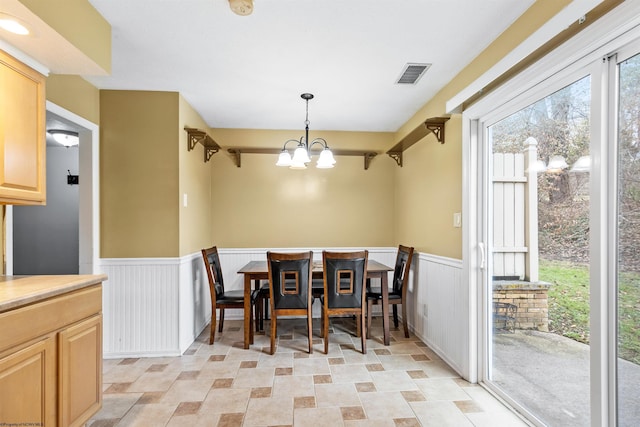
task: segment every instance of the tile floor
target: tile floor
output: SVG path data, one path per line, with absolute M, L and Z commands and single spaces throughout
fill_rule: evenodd
M 121 426 L 212 426 L 224 427 L 245 426 L 343 426 L 348 427 L 419 426 L 458 427 L 473 426 L 510 427 L 527 425 L 481 387 L 466 382 L 417 338 L 405 339 L 401 330 L 392 330 L 391 346 L 383 346 L 380 319 L 375 319 L 365 355 L 360 353 L 360 339 L 352 335 L 355 328 L 351 319 L 332 319 L 329 354 L 323 353 L 323 342 L 319 335 L 319 320 L 314 323 L 314 354 L 308 354 L 304 319 L 285 319 L 278 322 L 278 346 L 275 355 L 269 355 L 269 335 L 257 335 L 249 351 L 242 348 L 242 322 L 226 320 L 223 333 L 216 333 L 216 343 L 208 346 L 208 327 L 181 357 L 114 359 L 104 360 L 103 408 L 86 425 L 92 427 Z

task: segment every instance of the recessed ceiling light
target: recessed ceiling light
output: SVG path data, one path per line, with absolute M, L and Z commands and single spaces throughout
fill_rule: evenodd
M 30 32 L 26 25 L 17 18 L 8 14 L 0 13 L 0 28 L 15 34 L 20 35 L 28 35 Z

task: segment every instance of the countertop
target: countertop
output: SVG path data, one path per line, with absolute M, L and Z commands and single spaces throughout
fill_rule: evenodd
M 97 275 L 48 275 L 26 276 L 0 276 L 0 313 L 19 307 L 60 295 L 66 293 L 101 283 L 108 279 L 104 273 Z

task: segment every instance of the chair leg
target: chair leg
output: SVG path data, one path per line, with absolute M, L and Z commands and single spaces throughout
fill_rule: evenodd
M 402 304 L 402 317 L 404 330 L 405 338 L 409 338 L 408 320 L 407 317 L 406 304 Z
M 372 300 L 368 300 L 367 303 L 367 321 L 366 336 L 367 338 L 371 338 L 370 333 L 372 318 L 372 310 L 373 304 Z
M 361 341 L 361 345 L 362 353 L 366 355 L 366 338 L 367 332 L 365 332 L 365 314 L 363 310 L 360 314 L 359 319 L 359 329 L 361 329 L 361 335 L 360 333 Z
M 272 313 L 271 324 L 270 350 L 270 354 L 273 355 L 275 350 L 275 343 L 277 331 L 277 319 L 274 313 Z
M 215 306 L 212 311 L 211 321 L 210 332 L 209 345 L 211 345 L 214 343 L 216 327 L 216 311 Z
M 396 329 L 399 327 L 398 315 L 397 304 L 393 304 L 392 306 L 393 314 L 394 325 Z
M 328 312 L 325 311 L 322 315 L 322 331 L 324 343 L 324 350 L 325 354 L 328 354 L 329 340 L 329 319 Z
M 313 352 L 313 339 L 312 334 L 313 336 L 312 327 L 312 314 L 310 310 L 307 315 L 308 338 L 309 344 L 309 353 L 312 354 Z
M 261 312 L 262 308 L 262 302 L 260 298 L 255 301 L 254 307 L 255 311 L 255 332 L 259 332 L 261 329 L 261 322 L 262 316 Z
M 220 315 L 219 313 L 220 318 L 219 323 L 218 332 L 222 332 L 223 330 L 224 316 L 225 310 L 222 308 L 220 309 L 219 310 Z

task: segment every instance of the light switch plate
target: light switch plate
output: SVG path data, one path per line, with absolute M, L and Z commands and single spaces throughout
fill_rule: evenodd
M 453 226 L 456 228 L 460 228 L 461 226 L 461 213 L 459 212 L 453 214 Z

